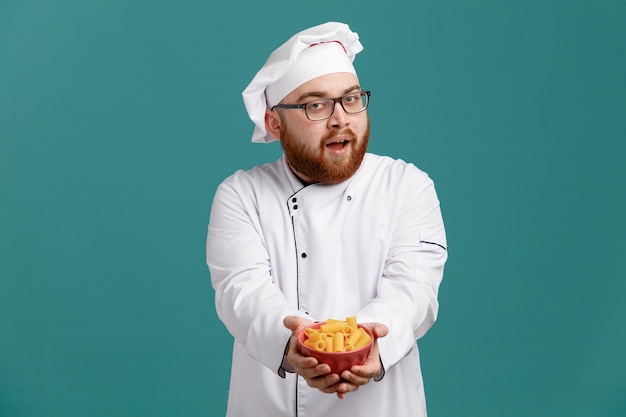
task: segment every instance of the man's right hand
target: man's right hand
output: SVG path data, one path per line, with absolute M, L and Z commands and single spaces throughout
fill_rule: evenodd
M 335 373 L 330 373 L 330 365 L 318 363 L 317 359 L 311 357 L 303 356 L 299 350 L 297 340 L 298 335 L 301 330 L 313 322 L 309 320 L 296 316 L 286 316 L 283 322 L 286 328 L 290 329 L 292 333 L 287 353 L 287 359 L 293 367 L 295 372 L 306 380 L 309 386 L 316 388 L 325 393 L 336 393 L 339 398 L 343 399 L 347 393 L 358 389 L 358 385 L 349 382 L 341 379 L 339 375 Z

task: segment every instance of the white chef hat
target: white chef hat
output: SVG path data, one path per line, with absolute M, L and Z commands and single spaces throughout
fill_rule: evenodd
M 242 94 L 245 106 L 250 118 L 254 122 L 255 126 L 252 138 L 252 142 L 271 142 L 276 140 L 265 130 L 265 115 L 266 109 L 278 104 L 285 96 L 302 84 L 310 80 L 323 75 L 340 72 L 356 73 L 352 64 L 356 54 L 363 49 L 356 32 L 352 32 L 347 24 L 336 22 L 329 22 L 302 31 L 296 34 L 272 53 Z

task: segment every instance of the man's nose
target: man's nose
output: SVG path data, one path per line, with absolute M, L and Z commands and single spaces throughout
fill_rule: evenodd
M 335 102 L 333 114 L 328 118 L 328 126 L 333 128 L 337 128 L 344 127 L 348 122 L 348 117 L 341 103 L 342 102 Z

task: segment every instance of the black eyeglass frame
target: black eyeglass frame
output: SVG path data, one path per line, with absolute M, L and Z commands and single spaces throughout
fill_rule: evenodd
M 336 103 L 339 102 L 344 110 L 347 114 L 357 114 L 367 109 L 370 101 L 371 91 L 367 90 L 362 90 L 358 92 L 361 96 L 366 95 L 366 103 L 364 107 L 360 110 L 356 112 L 347 111 L 343 103 L 343 99 L 356 93 L 356 91 L 349 93 L 337 98 L 322 98 L 310 101 L 306 103 L 298 104 L 278 104 L 272 107 L 270 110 L 273 111 L 277 108 L 288 109 L 304 109 L 307 118 L 312 121 L 318 121 L 327 119 L 331 117 L 334 113 Z M 311 119 L 306 109 L 309 104 L 316 102 L 321 100 L 332 100 L 332 109 L 329 115 L 323 118 L 319 119 Z

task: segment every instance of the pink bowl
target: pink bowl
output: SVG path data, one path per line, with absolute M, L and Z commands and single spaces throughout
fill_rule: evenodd
M 331 369 L 331 373 L 336 373 L 338 374 L 354 365 L 360 365 L 364 363 L 370 352 L 374 338 L 372 333 L 368 328 L 358 325 L 358 326 L 367 332 L 372 340 L 365 346 L 359 349 L 348 352 L 328 352 L 315 350 L 309 347 L 304 344 L 305 337 L 304 328 L 298 335 L 298 343 L 300 350 L 304 356 L 311 356 L 317 359 L 319 363 L 324 363 L 329 365 Z M 318 329 L 326 322 L 318 322 L 307 326 L 307 328 Z

